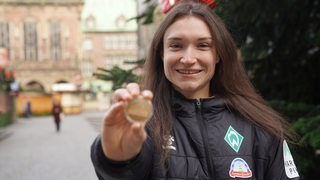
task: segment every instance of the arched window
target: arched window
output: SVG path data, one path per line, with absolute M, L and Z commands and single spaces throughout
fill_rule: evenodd
M 24 89 L 24 91 L 32 91 L 39 92 L 43 92 L 45 91 L 44 86 L 40 83 L 36 81 L 31 81 L 27 83 Z
M 96 27 L 96 19 L 93 15 L 89 15 L 86 19 L 85 21 L 86 27 L 87 29 L 94 30 Z

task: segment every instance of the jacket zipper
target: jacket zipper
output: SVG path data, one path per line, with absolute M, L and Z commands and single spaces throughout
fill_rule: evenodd
M 207 162 L 208 174 L 209 179 L 212 180 L 214 176 L 213 164 L 211 156 L 209 151 L 208 138 L 208 133 L 206 124 L 205 120 L 203 120 L 202 116 L 201 101 L 202 100 L 198 99 L 196 101 L 197 112 L 196 115 L 200 125 L 200 129 L 204 144 L 204 148 L 207 160 L 205 161 Z

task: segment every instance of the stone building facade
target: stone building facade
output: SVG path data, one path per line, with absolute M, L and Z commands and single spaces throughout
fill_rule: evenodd
M 81 24 L 82 28 L 82 45 L 81 49 L 82 65 L 82 88 L 90 91 L 84 97 L 85 102 L 84 104 L 87 109 L 97 108 L 100 109 L 106 109 L 110 104 L 110 100 L 111 82 L 106 82 L 95 78 L 92 74 L 96 72 L 98 68 L 111 69 L 115 66 L 118 66 L 124 69 L 128 69 L 133 68 L 134 65 L 125 63 L 125 61 L 138 61 L 138 35 L 137 33 L 138 25 L 135 20 L 127 21 L 129 19 L 137 16 L 137 0 L 123 0 L 119 1 L 111 0 L 85 0 L 85 5 L 82 12 Z
M 136 61 L 138 52 L 138 33 L 137 35 L 138 23 L 134 20 L 129 21 L 127 20 L 136 16 L 137 16 L 137 4 L 135 0 L 124 0 L 120 1 L 108 0 L 96 0 L 94 1 L 86 0 L 86 5 L 83 10 L 82 15 L 82 24 L 83 41 L 81 55 L 84 61 L 84 66 L 88 66 L 86 71 L 83 72 L 84 78 L 88 78 L 91 74 L 89 67 L 91 63 L 93 73 L 98 67 L 109 69 L 117 65 L 125 69 L 132 67 L 123 63 L 126 61 Z
M 0 52 L 6 51 L 8 55 L 8 61 L 6 69 L 10 69 L 14 71 L 17 79 L 23 92 L 40 92 L 49 96 L 45 101 L 42 97 L 36 102 L 50 102 L 48 98 L 57 92 L 72 91 L 78 95 L 82 99 L 77 98 L 73 95 L 67 96 L 68 101 L 83 103 L 84 105 L 92 99 L 97 100 L 97 91 L 102 90 L 104 94 L 111 90 L 111 84 L 97 80 L 93 74 L 99 67 L 109 69 L 116 65 L 122 68 L 130 68 L 133 66 L 124 64 L 124 61 L 130 61 L 137 60 L 138 49 L 137 24 L 134 20 L 128 22 L 127 19 L 137 16 L 137 1 L 133 0 L 123 0 L 119 1 L 111 0 L 6 0 L 0 0 Z M 20 98 L 22 103 L 31 98 L 30 97 Z M 36 101 L 34 95 L 31 101 Z M 58 86 L 65 84 L 69 86 Z M 102 97 L 104 100 L 108 97 Z M 93 100 L 92 103 L 97 104 Z
M 22 90 L 35 89 L 49 93 L 52 91 L 52 85 L 56 83 L 65 82 L 74 82 L 77 77 L 81 76 L 79 52 L 79 44 L 81 44 L 81 30 L 80 25 L 81 13 L 84 3 L 80 0 L 13 0 L 0 0 L 0 46 L 8 50 L 8 67 L 16 72 L 16 78 L 19 82 Z

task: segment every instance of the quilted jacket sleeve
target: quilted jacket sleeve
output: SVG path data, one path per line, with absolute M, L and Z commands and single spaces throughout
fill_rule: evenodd
M 288 146 L 285 140 L 284 141 L 276 140 L 274 139 L 269 151 L 269 160 L 268 167 L 269 167 L 266 175 L 266 179 L 270 179 L 289 180 L 299 180 L 299 175 L 297 169 L 290 151 Z
M 125 162 L 116 162 L 106 158 L 103 152 L 101 144 L 101 136 L 99 135 L 92 144 L 91 149 L 91 159 L 95 169 L 97 175 L 100 180 L 141 180 L 148 179 L 148 176 L 151 170 L 153 158 L 153 151 L 154 151 L 150 137 L 148 137 L 142 148 L 141 152 L 137 156 L 130 160 Z

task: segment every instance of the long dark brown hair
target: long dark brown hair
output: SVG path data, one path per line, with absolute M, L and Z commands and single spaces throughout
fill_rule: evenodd
M 167 143 L 167 138 L 170 134 L 172 127 L 172 108 L 171 110 L 173 88 L 171 84 L 166 78 L 164 72 L 164 67 L 162 59 L 163 55 L 163 38 L 165 33 L 169 26 L 179 18 L 186 16 L 195 16 L 202 19 L 209 27 L 214 41 L 218 57 L 220 61 L 216 66 L 215 73 L 210 85 L 210 94 L 214 94 L 223 97 L 230 106 L 251 122 L 264 129 L 271 134 L 280 139 L 290 139 L 292 133 L 288 129 L 288 125 L 284 119 L 275 111 L 269 107 L 262 97 L 258 94 L 249 79 L 237 53 L 237 48 L 232 37 L 219 17 L 207 5 L 190 1 L 182 1 L 174 6 L 166 16 L 155 32 L 149 51 L 144 68 L 145 68 L 144 81 L 144 88 L 151 90 L 154 94 L 153 102 L 154 108 L 154 115 L 147 125 L 163 160 L 167 159 L 168 153 L 166 149 L 161 147 Z

